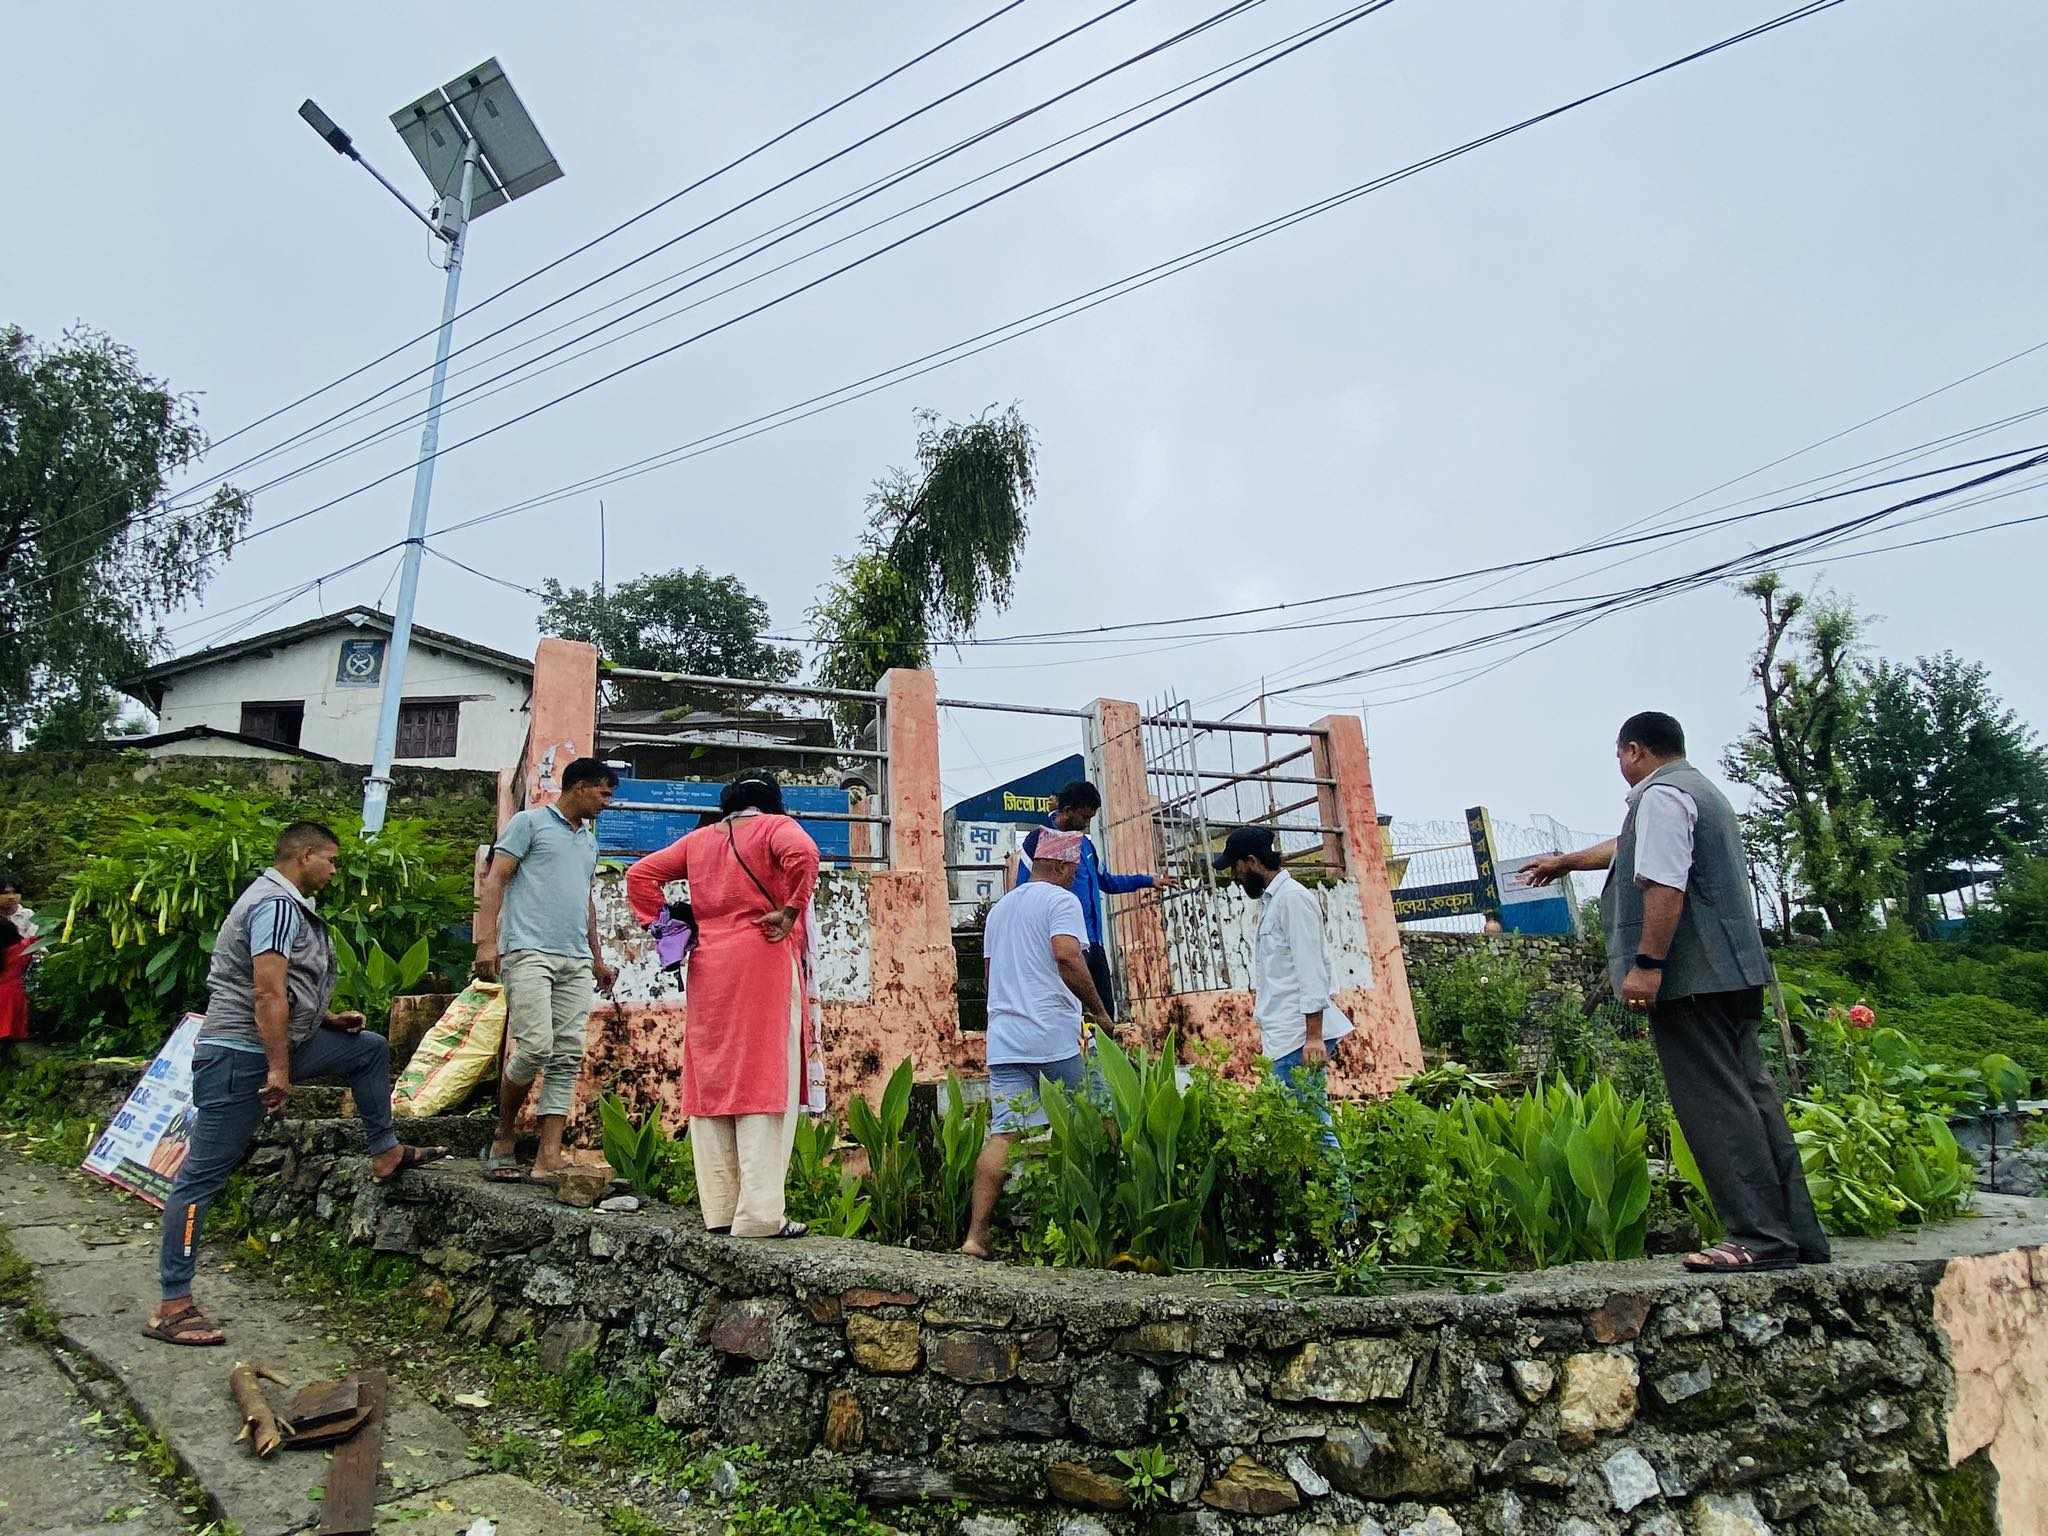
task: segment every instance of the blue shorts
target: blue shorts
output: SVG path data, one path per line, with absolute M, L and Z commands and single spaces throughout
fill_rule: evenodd
M 1048 1117 L 1039 1101 L 1040 1078 L 1049 1079 L 1076 1093 L 1081 1092 L 1087 1076 L 1084 1057 L 1080 1054 L 1052 1062 L 992 1064 L 988 1071 L 992 1134 L 1015 1134 L 1048 1124 Z

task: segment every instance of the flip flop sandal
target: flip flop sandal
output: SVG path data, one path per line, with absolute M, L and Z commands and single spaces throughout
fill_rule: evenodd
M 145 1337 L 169 1344 L 190 1347 L 219 1347 L 227 1342 L 217 1323 L 195 1306 L 170 1317 L 146 1322 L 141 1331 Z M 194 1337 L 203 1333 L 211 1333 L 213 1337 Z
M 807 1224 L 786 1220 L 778 1231 L 768 1235 L 770 1240 L 783 1239 L 795 1239 L 805 1237 L 809 1230 Z
M 483 1173 L 486 1180 L 494 1182 L 522 1182 L 526 1176 L 516 1153 L 493 1156 L 486 1151 L 481 1157 Z
M 1791 1269 L 1797 1264 L 1795 1259 L 1762 1260 L 1742 1245 L 1730 1242 L 1724 1242 L 1706 1250 L 1688 1255 L 1682 1262 L 1685 1270 L 1695 1273 L 1729 1273 Z
M 380 1182 L 389 1182 L 405 1171 L 445 1158 L 449 1155 L 446 1148 L 407 1145 L 402 1148 L 400 1160 L 389 1173 L 378 1177 Z

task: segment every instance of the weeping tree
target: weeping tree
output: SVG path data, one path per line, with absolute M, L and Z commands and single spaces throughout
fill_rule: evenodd
M 1036 446 L 1032 430 L 1014 406 L 964 422 L 944 422 L 932 411 L 919 411 L 915 469 L 895 468 L 878 481 L 868 498 L 859 550 L 835 564 L 835 573 L 808 614 L 824 643 L 815 668 L 820 686 L 870 690 L 890 667 L 926 667 L 935 648 L 969 637 L 982 616 L 1008 607 L 1028 530 L 1026 508 L 1035 493 Z M 847 724 L 861 711 L 841 712 Z

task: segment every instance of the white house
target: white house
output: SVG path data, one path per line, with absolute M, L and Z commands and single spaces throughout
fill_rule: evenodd
M 158 717 L 155 734 L 114 739 L 114 744 L 159 754 L 329 760 L 368 765 L 373 755 L 392 619 L 378 609 L 355 608 L 169 660 L 122 684 L 124 690 Z M 407 662 L 395 760 L 417 766 L 498 770 L 517 759 L 525 738 L 533 672 L 531 661 L 415 624 Z

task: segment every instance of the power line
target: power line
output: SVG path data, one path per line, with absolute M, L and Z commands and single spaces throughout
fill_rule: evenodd
M 529 358 L 514 368 L 461 392 L 445 406 L 444 413 L 493 397 L 721 298 L 890 224 L 1168 98 L 1314 30 L 1315 24 L 1295 31 L 1049 141 L 975 175 L 729 285 L 544 366 L 534 366 L 540 358 Z M 510 344 L 449 375 L 457 379 L 547 339 L 746 248 L 747 259 L 765 252 L 767 244 L 754 245 L 784 231 L 800 232 L 818 222 L 812 215 L 832 215 L 846 210 L 873 190 L 886 190 L 904 180 L 908 173 L 934 164 L 957 149 L 977 143 L 995 130 L 991 128 L 846 194 L 842 194 L 580 314 L 533 337 Z M 285 451 L 296 442 L 316 440 L 367 420 L 385 409 L 372 403 L 401 386 L 395 382 L 348 409 L 337 425 L 316 425 L 251 457 L 245 464 L 255 464 Z M 320 466 L 353 456 L 382 443 L 415 418 L 409 417 L 382 427 L 313 464 L 302 466 L 273 485 Z M 646 305 L 566 342 L 570 346 L 638 314 Z M 996 126 L 1005 127 L 1038 111 L 1035 107 Z M 675 289 L 651 302 L 659 306 L 685 289 Z M 423 398 L 427 390 L 408 391 L 401 399 Z M 486 387 L 502 379 L 510 379 L 496 388 Z
M 746 436 L 758 435 L 759 431 L 771 430 L 777 425 L 787 425 L 823 410 L 833 408 L 863 397 L 862 391 L 869 393 L 907 380 L 974 355 L 1051 325 L 1087 312 L 1100 305 L 1128 295 L 1152 284 L 1239 249 L 1269 236 L 1345 205 L 1371 193 L 1396 184 L 1412 176 L 1520 132 L 1649 80 L 1759 37 L 1840 4 L 1843 0 L 1810 0 L 1810 2 L 1780 16 L 1724 38 L 1718 41 L 1631 76 L 1601 89 L 1582 95 L 1543 112 L 1527 117 L 1490 133 L 1411 163 L 1395 171 L 1383 174 L 1327 197 L 1301 206 L 1286 213 L 1250 226 L 1235 233 L 1190 249 L 1176 256 L 1064 300 L 1012 321 L 995 327 L 963 342 L 955 343 L 867 377 L 788 407 L 767 413 L 750 421 L 730 427 L 636 461 L 630 461 L 627 465 L 573 482 L 554 491 L 513 503 L 492 513 L 483 514 L 438 531 L 443 533 L 476 526 L 499 517 L 512 515 L 521 511 L 531 510 L 602 483 L 607 484 L 661 467 L 663 460 L 674 461 L 676 456 L 693 450 L 712 451 L 703 445 L 730 446 L 732 442 L 745 441 L 745 436 L 732 436 L 749 428 L 758 428 L 757 431 L 746 432 Z M 307 518 L 392 477 L 387 475 L 342 496 L 266 525 L 248 534 L 241 542 L 246 542 Z M 760 311 L 754 310 L 723 323 L 729 325 Z M 468 438 L 441 450 L 447 452 L 476 438 Z M 955 218 L 982 205 L 978 203 L 948 217 Z M 1126 134 L 1155 120 L 1157 116 L 1124 131 Z M 1041 176 L 1069 162 L 1063 161 L 1037 174 Z M 1175 110 L 1201 98 L 1197 96 L 1168 110 Z M 890 246 L 861 259 L 868 260 L 894 247 Z M 834 273 L 804 286 L 809 287 L 829 279 Z M 1201 94 L 1206 95 L 1222 87 L 1218 84 Z M 679 347 L 699 338 L 693 337 L 675 345 Z M 1115 140 L 1111 139 L 1090 148 L 1100 148 Z M 413 466 L 407 466 L 392 473 L 401 474 Z M 511 422 L 501 423 L 501 427 L 526 418 L 518 417 Z M 1004 191 L 1014 190 L 1025 183 L 1020 182 Z M 1307 45 L 1305 41 L 1292 45 L 1296 48 Z M 790 421 L 777 421 L 782 417 L 790 417 Z M 834 400 L 835 395 L 846 397 Z M 663 351 L 676 350 L 673 346 Z M 592 383 L 604 382 L 602 378 Z M 641 362 L 652 360 L 644 357 Z M 616 375 L 605 375 L 606 379 Z M 718 439 L 729 439 L 723 443 Z M 965 347 L 973 350 L 962 351 Z M 793 293 L 782 297 L 792 297 Z M 949 357 L 949 353 L 959 354 Z M 500 430 L 496 426 L 491 431 Z M 1355 15 L 1351 20 L 1359 19 Z
M 525 421 L 601 385 L 804 294 L 1032 184 L 1147 127 L 1392 4 L 1394 0 L 1369 0 L 1337 15 L 1319 30 L 1189 97 L 1126 128 L 824 274 L 668 346 L 645 355 L 526 410 L 373 479 L 327 501 L 247 535 L 242 542 L 340 504 L 418 468 L 422 464 Z M 1145 52 L 1152 54 L 1265 0 L 1237 0 L 1230 6 Z M 250 496 L 275 487 L 341 455 L 341 450 L 254 488 Z M 132 521 L 146 521 L 149 516 L 174 512 L 181 504 L 166 503 Z M 478 345 L 499 333 L 492 332 L 456 350 Z M 480 384 L 458 394 L 457 399 L 485 386 Z M 1122 0 L 1117 10 L 1137 0 Z M 1829 5 L 1842 0 L 1820 0 Z
M 666 249 L 743 209 L 808 176 L 884 136 L 898 128 L 928 113 L 1027 61 L 1094 26 L 1136 3 L 1138 0 L 1119 0 L 1113 5 L 1082 22 L 1061 32 L 1052 38 L 988 71 L 963 85 L 923 105 L 843 147 L 829 155 L 806 166 L 802 169 L 743 200 L 739 203 L 730 206 L 718 213 L 675 236 L 654 246 L 623 263 L 610 269 L 533 309 L 454 349 L 450 356 L 454 356 L 480 345 L 530 320 L 612 278 Z M 387 353 L 325 385 L 289 405 L 271 413 L 259 421 L 239 429 L 219 441 L 223 443 L 248 431 L 316 397 L 349 380 L 359 376 L 402 352 L 427 336 L 435 334 L 434 332 L 425 332 Z M 716 176 L 720 175 L 778 142 L 824 114 L 820 113 L 780 135 L 776 139 L 757 147 L 755 150 L 715 172 L 669 196 L 618 227 L 622 229 L 632 224 L 701 186 Z M 557 259 L 546 266 L 489 296 L 466 309 L 460 311 L 460 315 L 466 315 L 471 313 L 543 272 L 547 271 L 605 239 L 612 233 L 617 233 L 616 229 L 596 238 L 584 246 Z M 372 400 L 389 389 L 417 377 L 429 369 L 424 366 L 404 376 L 391 385 L 367 398 Z M 338 418 L 332 415 L 287 439 L 286 443 L 296 441 L 307 433 L 332 422 Z M 247 465 L 250 461 L 246 460 L 223 472 L 223 476 L 215 476 L 216 480 Z M 1240 0 L 1240 5 L 1263 3 L 1263 0 Z M 348 407 L 341 414 L 345 414 L 349 411 L 366 402 L 357 402 L 357 406 Z M 958 36 L 965 36 L 964 32 L 947 41 L 956 40 Z M 900 73 L 907 65 L 892 73 Z M 986 18 L 979 25 L 995 18 Z M 934 49 L 919 58 L 927 57 Z M 871 86 L 856 94 L 863 94 Z M 940 47 L 947 46 L 941 43 Z M 912 63 L 919 62 L 913 59 Z
M 944 150 L 916 161 L 852 194 L 834 200 L 814 217 L 804 217 L 771 238 L 756 236 L 762 243 L 680 286 L 613 317 L 534 356 L 512 365 L 496 374 L 448 397 L 448 404 L 456 405 L 497 383 L 523 375 L 530 377 L 536 363 L 622 324 L 682 293 L 749 261 L 780 244 L 908 180 L 918 174 L 1104 80 L 1157 54 L 1187 41 L 1213 27 L 1265 2 L 1261 0 L 1234 0 L 1231 4 L 1192 26 L 1185 28 L 1162 41 L 1142 50 L 1021 112 L 1010 115 Z M 221 472 L 221 478 L 282 450 L 376 401 L 382 396 L 429 371 L 432 365 L 426 365 L 269 448 Z M 428 414 L 428 408 L 422 407 L 358 440 L 319 457 L 257 487 L 258 491 L 272 489 L 366 447 Z M 482 345 L 558 303 L 585 291 L 634 263 L 628 263 L 549 304 L 454 349 L 452 357 Z M 787 184 L 783 183 L 730 208 L 678 235 L 654 251 L 664 249 L 716 223 Z M 858 231 L 817 249 L 829 249 L 866 231 Z M 779 271 L 804 259 L 800 257 L 771 270 Z M 728 292 L 747 285 L 744 281 L 723 291 Z M 885 219 L 867 228 L 874 228 L 889 221 Z M 182 503 L 166 509 L 175 511 Z M 1124 0 L 1125 5 L 1136 0 Z
M 1024 4 L 1026 0 L 1013 0 L 806 118 L 766 140 L 726 164 L 661 199 L 609 229 L 458 311 L 456 318 L 468 316 L 649 217 L 689 193 L 730 172 L 801 131 L 871 92 Z M 208 451 L 244 435 L 364 373 L 436 334 L 431 328 L 349 372 L 227 434 L 209 445 Z

